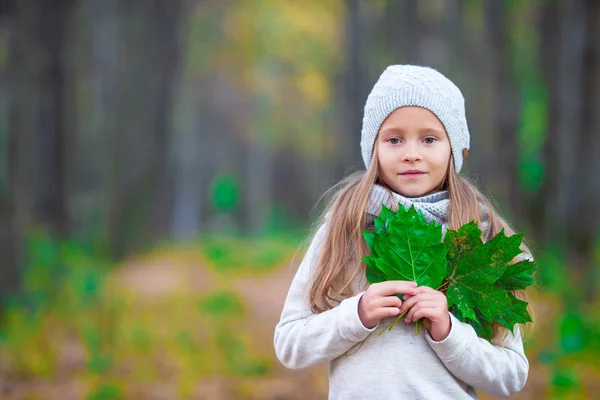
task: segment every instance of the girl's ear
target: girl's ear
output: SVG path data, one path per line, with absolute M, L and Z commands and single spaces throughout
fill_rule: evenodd
M 465 148 L 463 150 L 463 163 L 465 163 L 467 161 L 468 157 L 468 150 L 469 149 Z

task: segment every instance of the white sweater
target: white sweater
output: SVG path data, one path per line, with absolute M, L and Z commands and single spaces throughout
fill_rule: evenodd
M 434 341 L 425 329 L 415 336 L 414 324 L 408 324 L 401 320 L 391 330 L 377 336 L 394 318 L 386 318 L 372 329 L 365 328 L 358 317 L 358 302 L 364 292 L 343 300 L 337 307 L 316 315 L 310 311 L 307 294 L 325 230 L 323 225 L 315 236 L 291 284 L 279 322 L 275 329 L 274 344 L 277 357 L 286 368 L 299 369 L 329 362 L 329 399 L 470 399 L 477 398 L 474 387 L 494 396 L 507 397 L 521 391 L 527 380 L 529 365 L 525 355 L 520 334 L 511 337 L 503 348 L 478 337 L 471 326 L 461 322 L 450 313 L 452 324 L 449 336 L 441 342 Z M 363 346 L 356 351 L 361 341 Z

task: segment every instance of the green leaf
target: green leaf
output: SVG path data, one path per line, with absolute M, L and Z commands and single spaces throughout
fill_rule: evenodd
M 395 213 L 384 205 L 383 205 L 379 216 L 374 219 L 375 233 L 379 234 L 383 234 L 387 233 L 387 227 L 388 221 L 394 217 Z
M 446 270 L 446 250 L 442 242 L 442 232 L 441 225 L 426 222 L 424 216 L 412 206 L 408 211 L 400 203 L 398 212 L 394 213 L 383 204 L 380 216 L 374 219 L 375 231 L 371 233 L 365 233 L 365 239 L 372 252 L 369 256 L 363 259 L 367 266 L 367 280 L 371 283 L 380 282 L 383 277 L 387 280 L 404 280 L 415 281 L 420 286 L 424 285 L 437 289 L 441 284 L 444 278 Z
M 525 260 L 509 266 L 504 273 L 496 283 L 496 285 L 505 289 L 524 289 L 529 286 L 534 284 L 535 282 L 532 277 L 532 275 L 535 269 L 535 265 L 529 261 Z
M 481 313 L 476 312 L 476 320 L 472 320 L 468 318 L 463 316 L 460 311 L 456 307 L 452 307 L 450 310 L 455 317 L 462 322 L 470 324 L 474 329 L 478 336 L 483 337 L 492 337 L 493 332 L 493 328 L 492 321 L 488 321 Z
M 375 260 L 371 258 L 363 258 L 367 266 L 366 273 L 367 279 L 369 283 L 376 283 L 386 281 L 385 275 L 375 266 Z
M 493 324 L 498 323 L 513 332 L 515 325 L 532 321 L 525 302 L 516 298 L 511 291 L 524 289 L 535 283 L 532 277 L 535 267 L 534 263 L 526 260 L 511 265 L 512 260 L 521 253 L 522 233 L 507 237 L 503 230 L 486 243 L 481 240 L 482 234 L 475 220 L 463 225 L 458 231 L 448 230 L 442 244 L 442 227 L 434 223 L 427 223 L 423 215 L 412 206 L 407 210 L 400 204 L 396 214 L 383 205 L 380 216 L 374 219 L 374 232 L 362 232 L 372 254 L 362 259 L 366 265 L 366 277 L 370 284 L 391 280 L 401 280 L 416 281 L 419 286 L 428 286 L 438 290 L 445 287 L 449 309 L 458 320 L 470 324 L 480 337 L 490 340 L 493 334 Z
M 514 297 L 510 290 L 523 289 L 533 283 L 532 274 L 535 268 L 534 264 L 529 261 L 508 265 L 521 251 L 520 246 L 523 234 L 518 234 L 508 237 L 501 231 L 490 241 L 483 243 L 481 239 L 481 232 L 476 223 L 472 222 L 464 225 L 457 231 L 448 230 L 444 242 L 448 250 L 448 283 L 447 296 L 449 308 L 458 311 L 455 315 L 459 320 L 471 324 L 479 335 L 489 341 L 492 336 L 492 324 L 496 322 L 512 331 L 516 324 L 530 322 L 531 318 L 526 309 L 527 303 Z
M 496 318 L 496 321 L 509 330 L 514 333 L 514 326 L 519 323 L 532 322 L 531 316 L 528 314 L 527 307 L 528 303 L 516 298 L 512 293 L 508 293 L 508 306 L 506 306 L 504 311 Z
M 365 241 L 369 248 L 373 248 L 374 240 L 374 233 L 372 232 L 367 231 L 363 231 L 363 236 L 365 240 Z
M 480 286 L 487 283 L 491 284 L 501 277 L 505 270 L 499 267 L 503 259 L 502 255 L 496 253 L 497 246 L 494 245 L 500 241 L 495 238 L 503 233 L 502 231 L 494 238 L 484 245 L 481 239 L 481 232 L 475 222 L 471 222 L 462 226 L 458 231 L 448 230 L 444 242 L 448 250 L 448 259 L 450 263 L 448 271 L 448 280 L 451 282 L 461 282 L 462 284 Z M 478 268 L 472 267 L 486 264 L 487 268 L 483 271 Z

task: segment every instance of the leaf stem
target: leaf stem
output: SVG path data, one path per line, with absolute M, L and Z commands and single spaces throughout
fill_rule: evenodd
M 395 324 L 410 310 L 408 309 L 401 314 L 390 324 L 383 329 L 378 335 L 379 336 L 386 330 L 391 330 Z
M 449 280 L 448 282 L 447 280 L 443 282 L 442 285 L 439 286 L 436 290 L 440 291 L 443 290 L 447 289 L 447 288 L 449 284 Z

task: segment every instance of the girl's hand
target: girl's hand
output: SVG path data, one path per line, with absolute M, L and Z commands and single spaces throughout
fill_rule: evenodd
M 434 341 L 442 341 L 449 335 L 451 327 L 450 317 L 449 315 L 446 294 L 426 286 L 421 286 L 416 289 L 417 294 L 412 296 L 408 295 L 402 296 L 405 300 L 400 308 L 400 312 L 410 309 L 405 319 L 407 323 L 415 322 L 422 318 L 428 319 L 430 323 L 427 328 Z
M 370 285 L 359 301 L 358 306 L 358 312 L 360 320 L 366 328 L 370 329 L 376 326 L 383 318 L 395 316 L 399 315 L 402 302 L 395 294 L 417 295 L 416 282 L 404 281 L 386 281 Z

